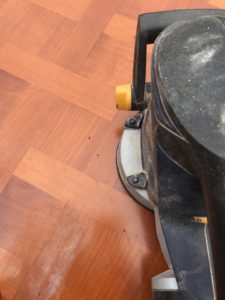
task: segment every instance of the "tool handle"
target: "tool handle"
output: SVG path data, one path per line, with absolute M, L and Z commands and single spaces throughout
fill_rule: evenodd
M 187 20 L 194 17 L 199 17 L 208 15 L 225 16 L 225 10 L 215 9 L 194 9 L 190 10 L 175 10 L 152 13 L 143 14 L 139 16 L 138 20 L 136 37 L 134 58 L 133 71 L 133 95 L 137 103 L 143 101 L 144 97 L 145 84 L 146 64 L 146 54 L 147 44 L 152 44 L 163 29 L 175 22 L 183 20 Z

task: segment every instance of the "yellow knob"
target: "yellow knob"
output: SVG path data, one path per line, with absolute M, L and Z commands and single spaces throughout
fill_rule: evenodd
M 115 97 L 116 99 L 116 103 L 117 109 L 122 110 L 131 110 L 132 99 L 131 90 L 131 86 L 130 84 L 126 84 L 124 85 L 120 85 L 116 86 L 116 93 Z

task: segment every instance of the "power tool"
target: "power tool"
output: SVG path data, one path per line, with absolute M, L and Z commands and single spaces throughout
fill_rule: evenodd
M 225 283 L 225 10 L 201 9 L 148 13 L 138 16 L 133 69 L 133 83 L 115 87 L 117 108 L 136 111 L 126 120 L 123 133 L 118 146 L 117 155 L 117 165 L 120 177 L 125 187 L 133 198 L 148 209 L 153 210 L 155 215 L 157 235 L 164 256 L 168 265 L 168 270 L 152 278 L 152 294 L 154 300 L 214 300 L 225 300 L 225 294 L 223 290 Z M 151 58 L 151 82 L 146 82 L 146 62 Z M 154 44 L 151 56 L 146 51 L 148 44 Z

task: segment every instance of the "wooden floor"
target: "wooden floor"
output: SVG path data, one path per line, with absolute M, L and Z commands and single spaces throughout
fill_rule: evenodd
M 116 0 L 0 0 L 0 218 L 0 290 L 4 300 L 18 299 L 23 300 L 43 299 L 78 300 L 139 300 L 151 299 L 151 277 L 166 269 L 156 236 L 153 214 L 136 204 L 124 190 L 118 178 L 115 161 L 116 147 L 123 128 L 123 124 L 129 113 L 117 112 L 114 105 L 114 85 L 131 82 L 132 72 L 133 49 L 137 15 L 142 12 L 197 7 L 225 7 L 222 0 L 175 1 Z

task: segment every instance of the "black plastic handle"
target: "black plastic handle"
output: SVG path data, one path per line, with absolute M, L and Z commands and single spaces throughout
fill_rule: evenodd
M 166 11 L 154 13 L 149 13 L 140 15 L 138 19 L 136 38 L 134 59 L 133 72 L 133 94 L 135 101 L 141 103 L 144 99 L 145 81 L 146 67 L 146 54 L 147 44 L 152 44 L 163 29 L 175 22 L 183 20 L 187 20 L 194 17 L 199 17 L 207 15 L 225 16 L 225 10 L 215 9 L 193 9 L 191 10 L 178 10 Z

